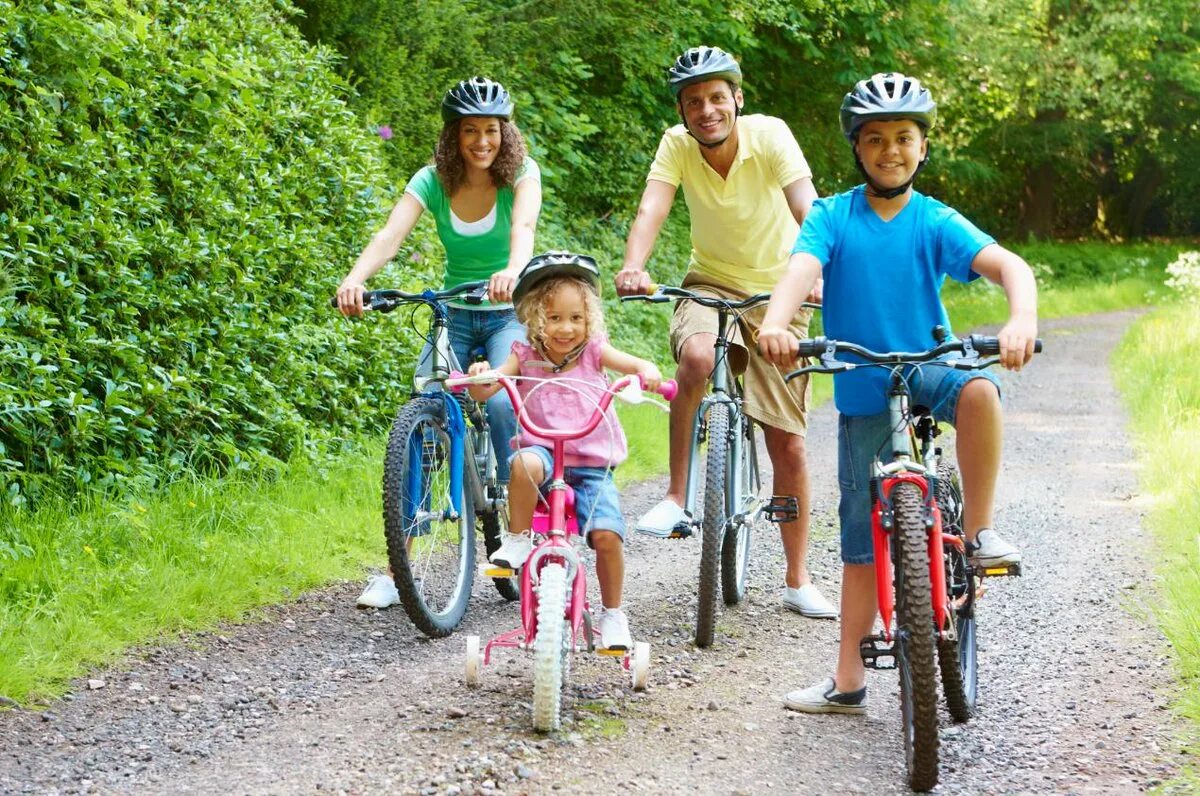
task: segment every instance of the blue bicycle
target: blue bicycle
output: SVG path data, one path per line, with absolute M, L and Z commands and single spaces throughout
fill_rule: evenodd
M 506 485 L 500 483 L 485 410 L 464 394 L 456 396 L 443 387 L 452 372 L 463 370 L 450 348 L 446 302 L 455 299 L 478 305 L 487 296 L 487 283 L 479 280 L 441 291 L 410 293 L 397 290 L 366 291 L 363 308 L 386 314 L 404 305 L 426 305 L 432 311 L 427 339 L 431 344 L 431 370 L 428 376 L 416 376 L 413 395 L 397 414 L 388 438 L 383 475 L 383 515 L 389 562 L 403 608 L 414 624 L 430 637 L 446 637 L 455 630 L 465 615 L 475 576 L 477 523 L 489 554 L 499 547 L 507 524 Z M 520 596 L 514 578 L 492 578 L 499 593 L 510 601 Z

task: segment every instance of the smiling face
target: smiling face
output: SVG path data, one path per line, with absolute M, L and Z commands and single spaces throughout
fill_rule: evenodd
M 859 130 L 855 146 L 855 150 L 869 176 L 880 188 L 887 189 L 898 187 L 911 179 L 927 151 L 927 141 L 921 128 L 915 121 L 903 120 L 875 120 L 865 123 Z
M 459 148 L 464 164 L 469 168 L 484 170 L 490 168 L 500 151 L 502 139 L 501 120 L 496 117 L 466 117 L 460 121 L 458 138 Z
M 687 127 L 693 136 L 703 143 L 718 143 L 730 136 L 734 129 L 738 110 L 743 106 L 743 96 L 741 90 L 732 86 L 727 80 L 715 79 L 685 86 L 679 96 L 680 111 Z
M 565 281 L 549 294 L 544 305 L 544 324 L 542 328 L 542 341 L 546 351 L 557 364 L 588 339 L 588 308 L 583 286 L 573 282 Z

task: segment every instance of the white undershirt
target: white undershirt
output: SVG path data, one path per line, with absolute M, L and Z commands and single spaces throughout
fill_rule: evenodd
M 491 231 L 495 225 L 497 216 L 497 204 L 493 204 L 492 208 L 486 216 L 474 222 L 466 222 L 460 219 L 454 212 L 452 208 L 448 209 L 451 225 L 455 232 L 461 235 L 470 237 L 483 235 Z

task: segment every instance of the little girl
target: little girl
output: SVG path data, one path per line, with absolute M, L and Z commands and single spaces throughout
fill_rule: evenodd
M 539 379 L 517 381 L 528 417 L 543 428 L 577 428 L 584 425 L 608 385 L 604 368 L 641 376 L 645 390 L 657 389 L 662 376 L 654 364 L 615 349 L 605 339 L 599 292 L 599 270 L 591 256 L 552 251 L 533 258 L 522 271 L 512 294 L 518 318 L 526 326 L 529 343 L 514 342 L 510 356 L 497 370 L 508 376 L 530 376 Z M 625 527 L 611 470 L 627 457 L 626 442 L 614 409 L 610 405 L 605 418 L 588 436 L 565 442 L 565 480 L 574 490 L 577 521 L 596 553 L 596 571 L 603 607 L 596 620 L 603 648 L 629 650 L 632 646 L 626 615 L 620 608 L 624 573 L 623 544 Z M 517 452 L 512 456 L 509 488 L 510 532 L 489 560 L 498 565 L 518 569 L 532 553 L 531 524 L 533 512 L 552 473 L 552 444 L 520 428 Z M 469 389 L 473 399 L 483 401 L 500 389 L 500 385 L 474 385 Z M 481 362 L 471 366 L 471 376 L 488 371 L 489 364 Z

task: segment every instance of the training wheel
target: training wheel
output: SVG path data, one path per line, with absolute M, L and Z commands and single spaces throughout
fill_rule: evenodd
M 466 642 L 465 681 L 468 686 L 479 686 L 481 678 L 482 658 L 480 652 L 480 637 L 476 635 L 467 635 Z
M 630 668 L 632 680 L 632 686 L 635 691 L 644 691 L 648 684 L 650 664 L 650 648 L 648 642 L 636 642 L 634 646 Z

